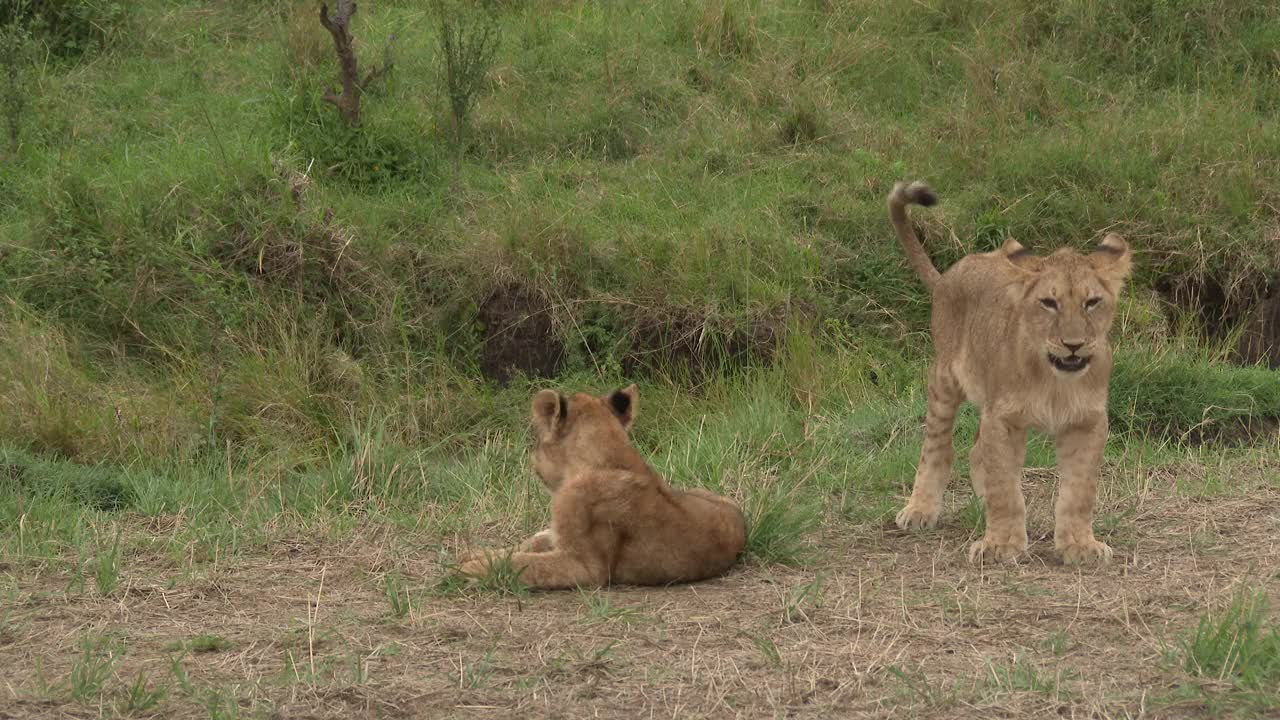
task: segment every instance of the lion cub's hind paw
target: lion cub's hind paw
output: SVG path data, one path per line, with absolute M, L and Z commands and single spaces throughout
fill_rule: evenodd
M 987 562 L 1016 563 L 1026 550 L 1026 544 L 1013 542 L 998 542 L 984 538 L 973 543 L 969 551 L 969 559 L 970 563 L 981 562 Z
M 1107 544 L 1097 540 L 1090 540 L 1085 542 L 1066 544 L 1059 548 L 1064 565 L 1102 565 L 1110 562 L 1114 553 Z
M 897 514 L 895 519 L 896 525 L 903 530 L 930 530 L 936 528 L 940 514 L 939 508 L 923 509 L 909 504 Z

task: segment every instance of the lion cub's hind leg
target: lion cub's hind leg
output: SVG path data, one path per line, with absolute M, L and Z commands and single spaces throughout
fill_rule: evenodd
M 956 411 L 965 397 L 956 380 L 935 364 L 931 372 L 927 390 L 928 400 L 925 435 L 911 496 L 907 504 L 896 516 L 896 524 L 903 529 L 934 528 L 940 516 L 942 495 L 950 480 L 954 458 L 953 431 Z

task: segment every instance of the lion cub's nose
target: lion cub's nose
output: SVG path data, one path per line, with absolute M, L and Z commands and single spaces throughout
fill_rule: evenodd
M 1063 344 L 1068 350 L 1071 354 L 1075 354 L 1082 346 L 1083 348 L 1084 343 L 1070 343 L 1064 341 Z

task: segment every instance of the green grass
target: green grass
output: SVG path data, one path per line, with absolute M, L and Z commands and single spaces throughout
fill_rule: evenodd
M 597 589 L 589 591 L 579 590 L 589 618 L 601 621 L 619 621 L 625 624 L 629 625 L 643 618 L 639 611 L 634 608 L 622 606 L 614 604 L 608 592 Z
M 893 679 L 899 701 L 911 707 L 920 705 L 934 711 L 955 705 L 958 701 L 955 686 L 945 687 L 939 682 L 935 682 L 919 668 L 906 668 L 891 664 L 885 667 L 886 675 Z
M 779 650 L 773 639 L 766 635 L 762 634 L 755 634 L 750 637 L 753 644 L 769 666 L 775 669 L 781 669 L 784 664 Z
M 786 624 L 809 621 L 813 612 L 822 606 L 822 594 L 823 576 L 819 573 L 814 579 L 806 583 L 798 585 L 785 597 L 780 620 L 781 624 Z
M 385 577 L 383 587 L 385 597 L 387 601 L 389 612 L 393 618 L 404 618 L 413 607 L 403 579 L 398 573 L 388 573 Z
M 1024 655 L 1018 654 L 1009 663 L 999 663 L 989 660 L 982 676 L 983 683 L 988 694 L 997 695 L 1004 693 L 1024 692 L 1035 693 L 1057 700 L 1071 697 L 1072 693 L 1067 685 L 1071 677 L 1071 673 L 1060 670 L 1051 674 L 1046 673 L 1037 667 Z
M 80 643 L 80 652 L 72 666 L 67 677 L 55 690 L 64 692 L 71 700 L 91 706 L 108 690 L 108 686 L 113 677 L 113 670 L 123 649 L 116 643 L 107 638 L 84 638 Z
M 215 653 L 230 649 L 234 644 L 219 635 L 207 633 L 201 633 L 186 640 L 173 643 L 165 649 L 169 651 L 182 651 L 194 653 Z
M 164 686 L 157 686 L 153 684 L 148 684 L 145 672 L 139 672 L 134 681 L 128 685 L 118 706 L 122 715 L 129 716 L 140 715 L 156 709 L 166 698 L 168 694 L 168 688 Z
M 1263 592 L 1238 591 L 1226 607 L 1215 613 L 1206 613 L 1193 632 L 1166 653 L 1187 673 L 1200 681 L 1181 688 L 1185 693 L 1196 696 L 1212 707 L 1244 714 L 1280 708 L 1280 696 L 1276 689 L 1280 684 L 1280 627 L 1271 613 L 1267 595 Z
M 113 595 L 118 588 L 121 566 L 120 534 L 118 530 L 108 547 L 98 539 L 97 555 L 92 561 L 95 584 L 98 593 L 104 597 Z

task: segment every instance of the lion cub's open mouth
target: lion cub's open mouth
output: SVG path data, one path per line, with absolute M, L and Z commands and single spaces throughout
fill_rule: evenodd
M 1049 352 L 1048 357 L 1051 364 L 1057 369 L 1063 372 L 1070 373 L 1078 372 L 1089 366 L 1090 358 L 1073 355 L 1066 358 L 1061 358 Z

